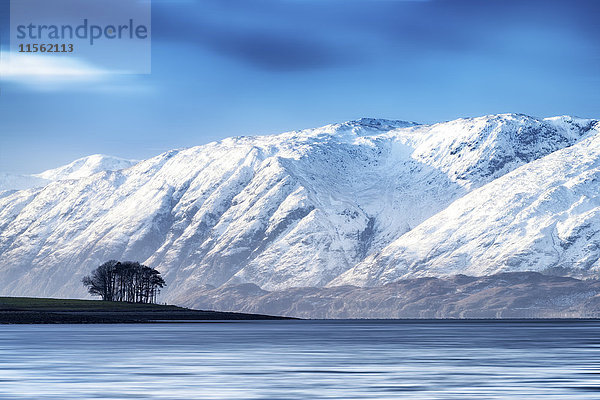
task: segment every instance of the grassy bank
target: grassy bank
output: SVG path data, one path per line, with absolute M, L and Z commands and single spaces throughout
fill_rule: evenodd
M 284 318 L 262 315 L 224 312 L 197 310 L 168 305 L 146 304 L 119 302 L 110 302 L 94 300 L 59 299 L 41 298 L 9 297 L 0 297 L 0 324 L 92 323 L 146 323 L 169 322 L 196 322 L 220 320 L 271 320 Z

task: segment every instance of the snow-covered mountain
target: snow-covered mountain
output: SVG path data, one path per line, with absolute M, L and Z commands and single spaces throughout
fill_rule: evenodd
M 20 191 L 0 197 L 0 293 L 54 296 L 85 296 L 80 278 L 106 259 L 137 260 L 162 271 L 168 284 L 164 300 L 191 305 L 203 287 L 252 283 L 268 291 L 300 286 L 321 287 L 338 283 L 377 284 L 390 281 L 373 277 L 387 274 L 390 278 L 426 274 L 419 257 L 412 268 L 405 268 L 410 243 L 417 243 L 432 275 L 456 274 L 462 268 L 479 275 L 506 268 L 543 270 L 549 265 L 524 259 L 519 268 L 505 264 L 498 268 L 476 264 L 483 256 L 470 247 L 473 257 L 444 270 L 445 256 L 459 257 L 464 242 L 452 242 L 453 235 L 428 235 L 434 228 L 443 233 L 445 224 L 484 223 L 488 240 L 501 234 L 498 218 L 503 206 L 511 214 L 516 199 L 545 196 L 546 180 L 586 180 L 593 170 L 600 128 L 598 121 L 565 117 L 539 119 L 517 114 L 504 114 L 426 125 L 397 121 L 366 119 L 270 136 L 238 137 L 193 148 L 171 151 L 124 169 L 116 168 L 78 178 L 68 167 L 55 174 L 71 178 L 55 181 L 42 188 Z M 595 200 L 577 208 L 577 196 L 594 192 L 578 191 L 547 218 L 561 219 L 567 211 L 577 221 Z M 539 231 L 523 229 L 507 239 L 531 242 Z M 580 257 L 594 257 L 592 250 L 567 256 L 584 269 L 593 266 Z M 574 165 L 554 168 L 551 174 L 540 175 L 546 164 L 556 166 L 563 158 Z M 573 231 L 593 238 L 599 228 L 592 224 L 590 229 Z M 453 218 L 453 209 L 472 218 Z M 526 194 L 510 196 L 513 185 Z M 495 240 L 495 249 L 509 244 Z M 434 251 L 448 245 L 445 252 Z
M 55 169 L 48 170 L 38 174 L 28 175 L 0 173 L 0 192 L 12 190 L 21 190 L 42 187 L 54 181 L 70 179 L 78 179 L 90 176 L 99 172 L 106 171 L 112 171 L 127 168 L 138 162 L 104 155 L 96 154 L 76 160 L 69 164 Z

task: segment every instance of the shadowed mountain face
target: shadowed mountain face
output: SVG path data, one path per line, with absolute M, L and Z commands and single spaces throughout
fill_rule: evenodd
M 600 317 L 600 280 L 584 281 L 566 277 L 549 276 L 531 272 L 514 272 L 481 277 L 460 275 L 443 278 L 424 278 L 408 279 L 377 287 L 361 288 L 353 286 L 345 286 L 329 288 L 295 288 L 270 292 L 262 290 L 255 285 L 249 284 L 203 290 L 193 303 L 200 308 L 234 310 L 253 313 L 265 313 L 306 318 L 594 318 Z
M 68 175 L 41 188 L 0 193 L 0 295 L 86 296 L 80 278 L 108 259 L 137 260 L 160 270 L 168 284 L 163 300 L 194 306 L 205 285 L 216 287 L 249 283 L 268 291 L 341 285 L 380 286 L 398 279 L 416 276 L 446 276 L 466 272 L 472 275 L 487 275 L 502 271 L 544 270 L 551 268 L 588 274 L 596 270 L 598 256 L 597 183 L 599 122 L 562 116 L 542 120 L 518 114 L 505 114 L 426 125 L 395 121 L 366 119 L 272 136 L 232 138 L 194 148 L 171 151 L 123 169 L 76 163 L 54 170 Z M 86 170 L 82 176 L 71 175 Z

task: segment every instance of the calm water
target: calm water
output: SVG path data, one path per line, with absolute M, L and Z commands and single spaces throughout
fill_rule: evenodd
M 247 322 L 196 324 L 115 325 L 0 326 L 0 399 L 369 399 L 523 399 L 600 399 L 600 322 L 348 322 L 289 321 L 285 322 Z

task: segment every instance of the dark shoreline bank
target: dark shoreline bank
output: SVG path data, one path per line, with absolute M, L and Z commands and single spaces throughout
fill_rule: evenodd
M 93 300 L 48 299 L 40 298 L 0 297 L 0 324 L 110 324 L 143 323 L 196 322 L 219 321 L 266 320 L 288 320 L 293 318 L 256 314 L 195 310 L 166 305 L 108 302 Z

